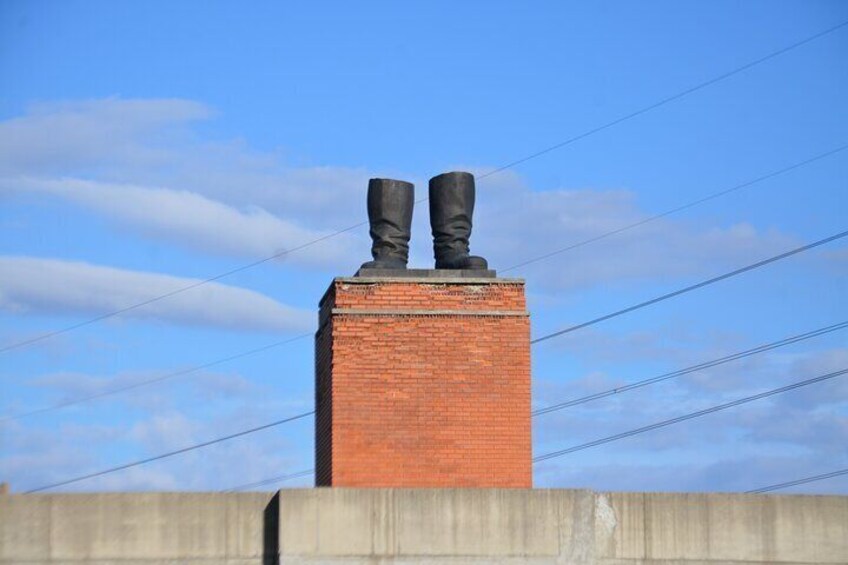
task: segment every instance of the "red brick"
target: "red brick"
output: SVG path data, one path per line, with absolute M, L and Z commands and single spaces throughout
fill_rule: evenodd
M 321 326 L 316 335 L 316 479 L 318 486 L 383 487 L 531 487 L 529 320 L 522 281 L 493 279 L 485 283 L 452 282 L 435 284 L 421 279 L 363 283 L 353 279 L 335 279 L 321 302 Z M 370 315 L 345 310 L 368 310 Z

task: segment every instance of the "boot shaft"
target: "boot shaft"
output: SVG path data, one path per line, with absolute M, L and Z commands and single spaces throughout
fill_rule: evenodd
M 430 214 L 431 225 L 434 242 L 434 253 L 437 269 L 488 270 L 488 263 L 483 257 L 469 255 L 469 241 L 472 229 L 472 222 L 475 200 L 475 183 L 473 175 L 466 172 L 452 172 L 433 177 L 429 182 Z
M 429 183 L 430 220 L 434 244 L 434 253 L 436 258 L 458 254 L 468 253 L 475 199 L 475 182 L 472 174 L 465 172 L 450 172 L 433 177 Z
M 372 239 L 372 256 L 376 259 L 389 259 L 407 262 L 414 200 L 414 184 L 403 181 L 390 179 L 369 179 L 367 206 L 370 228 L 369 232 Z

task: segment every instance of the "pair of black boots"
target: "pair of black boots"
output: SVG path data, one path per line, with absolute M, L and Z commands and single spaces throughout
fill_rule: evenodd
M 473 175 L 466 172 L 450 172 L 433 177 L 429 182 L 430 221 L 434 242 L 435 269 L 488 269 L 485 258 L 469 255 L 469 242 L 475 198 L 475 184 Z M 369 183 L 367 204 L 371 235 L 373 260 L 363 264 L 360 269 L 406 269 L 407 265 L 414 197 L 414 185 L 408 182 L 390 179 L 371 179 Z

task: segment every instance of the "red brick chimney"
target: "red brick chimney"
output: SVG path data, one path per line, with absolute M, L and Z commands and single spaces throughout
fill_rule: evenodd
M 321 486 L 372 487 L 532 487 L 530 403 L 530 340 L 523 279 L 469 278 L 470 271 L 407 271 L 403 277 L 335 278 L 320 303 L 319 328 L 316 334 L 316 485 Z

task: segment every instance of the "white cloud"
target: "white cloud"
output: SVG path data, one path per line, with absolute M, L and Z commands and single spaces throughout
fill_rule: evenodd
M 0 124 L 0 147 L 14 150 L 0 161 L 0 172 L 6 171 L 5 187 L 38 191 L 74 201 L 146 235 L 207 253 L 224 253 L 253 259 L 270 255 L 366 220 L 365 197 L 368 176 L 386 176 L 416 180 L 418 199 L 426 195 L 426 181 L 404 171 L 370 171 L 360 168 L 329 166 L 291 166 L 282 152 L 257 152 L 242 141 L 210 141 L 192 132 L 192 121 L 211 118 L 210 108 L 189 100 L 106 100 L 36 107 L 27 115 Z M 505 273 L 510 276 L 532 274 L 540 290 L 576 289 L 706 274 L 764 257 L 797 244 L 795 237 L 740 222 L 724 227 L 700 226 L 666 217 L 602 241 Z M 472 251 L 487 257 L 493 267 L 499 270 L 642 220 L 657 212 L 642 209 L 634 193 L 622 188 L 563 188 L 541 192 L 531 189 L 514 171 L 505 171 L 479 181 Z M 295 265 L 346 272 L 369 257 L 369 243 L 364 226 L 284 257 Z M 426 202 L 415 211 L 411 248 L 412 266 L 431 266 L 433 257 Z M 696 196 L 680 191 L 680 204 Z
M 127 100 L 113 99 L 34 106 L 26 115 L 0 123 L 0 188 L 68 201 L 101 214 L 120 228 L 205 253 L 258 259 L 365 220 L 365 194 L 369 175 L 415 180 L 418 199 L 426 196 L 427 182 L 404 171 L 371 171 L 361 167 L 293 165 L 282 152 L 260 152 L 240 140 L 210 140 L 192 128 L 214 114 L 207 106 L 189 100 Z M 833 453 L 847 440 L 844 414 L 845 378 L 584 452 L 588 460 L 611 458 L 600 464 L 572 464 L 570 457 L 554 460 L 560 474 L 539 470 L 544 483 L 609 487 L 704 489 L 750 487 L 828 469 Z M 3 459 L 4 476 L 13 477 L 13 487 L 58 480 L 229 433 L 308 408 L 311 395 L 295 399 L 246 386 L 243 380 L 227 374 L 202 374 L 181 382 L 203 406 L 215 401 L 212 420 L 184 415 L 178 386 L 146 389 L 119 406 L 129 413 L 113 426 L 65 426 L 41 434 L 35 425 L 25 428 L 0 425 L 11 454 Z M 534 276 L 534 287 L 548 291 L 573 290 L 715 274 L 799 244 L 793 236 L 740 222 L 713 227 L 672 216 L 505 274 Z M 644 219 L 658 211 L 645 208 L 633 191 L 620 187 L 561 187 L 539 193 L 512 170 L 479 181 L 472 249 L 501 269 Z M 537 450 L 544 452 L 632 428 L 823 372 L 845 361 L 844 351 L 818 357 L 826 366 L 810 366 L 812 356 L 756 358 L 536 420 Z M 103 313 L 198 282 L 192 279 L 48 259 L 0 256 L 0 309 L 30 313 Z M 217 488 L 310 467 L 308 444 L 275 433 L 261 434 L 89 482 L 69 488 Z M 130 316 L 239 329 L 282 331 L 312 327 L 313 313 L 295 310 L 257 292 L 211 283 L 125 314 Z M 638 333 L 610 339 L 590 329 L 562 347 L 584 360 L 639 364 L 660 358 L 681 366 L 740 350 L 738 335 L 704 346 L 693 340 Z M 45 399 L 71 399 L 151 378 L 163 373 L 137 371 L 97 377 L 83 373 L 51 374 L 31 382 Z M 295 266 L 330 268 L 338 273 L 368 258 L 369 243 L 364 227 L 285 258 Z M 546 404 L 649 376 L 613 371 L 604 367 L 568 383 L 536 381 Z M 427 203 L 415 210 L 411 266 L 433 265 Z M 803 453 L 812 472 L 775 458 L 771 475 L 761 477 L 763 451 Z M 824 250 L 837 274 L 844 275 L 846 252 Z M 710 464 L 732 451 L 744 454 L 724 467 Z M 699 196 L 680 189 L 678 204 Z M 84 417 L 90 421 L 99 417 L 85 405 Z M 692 465 L 668 465 L 669 460 L 692 461 Z M 737 469 L 764 480 L 748 481 Z M 21 230 L 17 219 L 4 227 Z M 134 421 L 140 410 L 154 412 Z
M 478 192 L 479 213 L 473 241 L 476 251 L 489 257 L 491 263 L 506 276 L 524 276 L 531 273 L 538 286 L 547 289 L 579 289 L 611 284 L 624 285 L 636 280 L 664 280 L 670 277 L 697 276 L 731 266 L 740 266 L 751 260 L 764 258 L 797 245 L 796 238 L 774 231 L 762 231 L 747 223 L 739 223 L 726 227 L 701 227 L 669 218 L 654 220 L 624 233 L 551 256 L 546 259 L 506 271 L 511 267 L 649 218 L 653 214 L 641 209 L 633 192 L 621 189 L 560 189 L 541 192 L 532 190 L 514 174 L 508 173 L 501 178 L 484 179 Z
M 240 399 L 247 409 L 244 414 L 217 405 L 206 415 L 187 414 L 187 405 L 179 409 L 171 407 L 134 418 L 135 412 L 117 424 L 88 423 L 84 424 L 68 423 L 46 429 L 13 421 L 0 424 L 0 443 L 4 448 L 0 463 L 0 474 L 16 492 L 69 479 L 163 453 L 188 447 L 272 421 L 280 417 L 278 403 L 257 402 L 255 396 Z M 300 446 L 297 437 L 307 434 L 313 422 L 305 418 L 282 427 L 230 440 L 148 464 L 63 486 L 61 490 L 71 491 L 191 489 L 216 490 L 311 467 L 309 446 Z M 309 484 L 309 477 L 287 486 Z
M 27 257 L 7 257 L 0 257 L 0 308 L 17 313 L 75 314 L 99 315 L 124 308 L 202 282 L 197 279 L 97 266 L 86 263 Z M 257 292 L 214 282 L 210 282 L 181 293 L 123 313 L 121 317 L 154 319 L 174 323 L 260 331 L 300 331 L 312 326 L 312 314 L 287 306 Z
M 155 414 L 148 419 L 137 423 L 128 431 L 128 439 L 151 447 L 158 452 L 166 452 L 175 450 L 198 442 L 198 437 L 203 433 L 204 429 L 200 423 L 187 418 L 184 414 L 176 412 Z
M 825 468 L 832 464 L 832 456 L 848 439 L 848 402 L 846 398 L 847 375 L 603 445 L 570 454 L 539 466 L 539 477 L 544 484 L 586 484 L 600 488 L 677 489 L 720 489 L 742 484 L 702 472 L 728 453 L 742 453 L 752 464 L 765 457 L 790 456 L 802 457 L 813 467 Z M 534 443 L 537 456 L 634 429 L 844 368 L 848 359 L 848 349 L 827 349 L 809 343 L 802 352 L 796 346 L 787 351 L 771 352 L 534 418 Z M 573 371 L 575 377 L 569 380 L 537 378 L 534 384 L 534 407 L 547 406 L 661 374 L 663 369 L 631 375 L 629 370 Z M 631 462 L 652 462 L 656 464 L 686 462 L 692 482 L 655 480 L 619 481 L 613 478 L 615 466 Z M 681 359 L 678 368 L 745 349 L 745 341 L 738 338 L 732 350 L 710 338 L 700 346 L 687 340 L 670 342 L 664 357 Z M 634 349 L 628 357 L 617 358 L 614 367 L 636 364 L 643 356 Z M 571 353 L 582 361 L 594 359 L 597 353 L 574 348 Z M 642 333 L 617 337 L 622 344 L 647 337 Z
M 232 193 L 225 199 L 242 201 L 231 205 L 193 191 L 76 179 L 5 178 L 0 185 L 6 191 L 20 190 L 58 196 L 99 212 L 123 228 L 128 226 L 148 236 L 207 253 L 254 258 L 266 257 L 324 237 L 339 228 L 349 227 L 357 218 L 350 212 L 355 191 L 349 181 L 343 198 L 337 185 L 321 180 L 333 176 L 350 179 L 345 171 L 311 169 L 285 172 L 275 179 L 274 197 L 247 189 L 236 198 Z M 747 223 L 702 229 L 665 219 L 642 226 L 622 237 L 582 247 L 503 274 L 510 276 L 533 272 L 538 287 L 550 290 L 586 288 L 603 284 L 624 284 L 633 280 L 654 280 L 677 276 L 696 276 L 747 263 L 798 245 L 797 239 L 772 231 L 761 232 Z M 494 269 L 503 269 L 579 241 L 583 241 L 646 218 L 649 214 L 639 208 L 632 193 L 621 190 L 560 190 L 536 193 L 510 175 L 493 190 L 481 191 L 481 204 L 472 244 L 473 251 L 486 255 Z M 280 260 L 303 266 L 342 270 L 355 268 L 357 262 L 368 258 L 369 246 L 364 227 L 353 232 L 342 233 L 301 251 L 283 255 Z M 416 211 L 411 248 L 411 266 L 429 265 L 433 252 L 425 203 Z M 251 195 L 298 217 L 297 221 L 284 219 L 250 202 Z M 298 177 L 297 183 L 283 187 L 283 178 Z M 321 230 L 300 227 L 307 224 L 328 226 Z M 364 188 L 355 196 L 364 201 Z M 317 177 L 310 183 L 306 180 L 313 172 Z M 359 221 L 366 220 L 364 209 Z M 338 220 L 333 226 L 327 218 Z
M 0 460 L 0 477 L 9 483 L 14 493 L 92 473 L 162 453 L 170 449 L 180 449 L 271 421 L 280 416 L 266 413 L 256 418 L 256 406 L 252 420 L 233 419 L 229 413 L 217 418 L 181 419 L 168 413 L 143 418 L 129 425 L 122 423 L 109 426 L 110 433 L 104 433 L 101 426 L 76 425 L 72 431 L 66 425 L 43 431 L 33 427 L 0 427 L 0 444 L 3 448 Z M 311 445 L 302 446 L 296 438 L 310 434 L 312 423 L 308 418 L 288 425 L 257 433 L 99 477 L 63 486 L 56 491 L 87 491 L 218 490 L 312 468 Z M 270 491 L 280 487 L 311 486 L 312 477 L 304 477 L 295 481 L 263 486 L 258 490 Z
M 837 248 L 826 252 L 826 255 L 831 259 L 835 272 L 844 275 L 848 274 L 848 246 Z
M 91 414 L 91 405 L 87 402 L 121 403 L 127 408 L 155 411 L 174 404 L 174 399 L 186 395 L 204 402 L 246 403 L 267 402 L 268 389 L 236 373 L 213 372 L 182 366 L 166 370 L 122 371 L 106 376 L 79 372 L 63 371 L 45 374 L 31 379 L 26 384 L 44 395 L 39 405 L 48 411 L 53 407 L 66 407 L 73 410 L 85 405 L 86 414 Z M 28 407 L 18 406 L 5 407 L 3 411 L 11 420 L 22 414 L 38 414 L 40 409 L 37 403 Z M 0 415 L 0 423 L 5 421 Z
M 50 194 L 64 198 L 101 213 L 122 226 L 130 226 L 149 236 L 208 253 L 257 258 L 264 258 L 327 236 L 328 232 L 305 229 L 275 216 L 256 206 L 240 210 L 190 191 L 70 179 L 42 179 L 23 178 L 14 180 L 4 179 L 0 185 L 6 189 Z M 347 234 L 342 234 L 329 244 L 311 246 L 308 251 L 282 255 L 278 260 L 322 266 L 338 264 L 353 253 L 353 238 Z
M 241 140 L 217 141 L 198 135 L 189 127 L 196 121 L 209 119 L 214 113 L 204 105 L 190 100 L 170 99 L 126 99 L 112 98 L 71 103 L 35 105 L 23 116 L 0 123 L 0 173 L 6 177 L 29 176 L 51 179 L 66 177 L 94 179 L 118 185 L 131 184 L 146 187 L 161 187 L 198 194 L 239 209 L 259 207 L 276 216 L 323 229 L 334 229 L 360 218 L 365 209 L 364 193 L 369 175 L 364 169 L 328 166 L 288 166 L 279 152 L 263 153 L 250 148 Z
M 213 113 L 207 106 L 193 101 L 177 99 L 130 100 L 111 98 L 76 102 L 35 104 L 29 108 L 26 115 L 0 123 L 0 171 L 7 173 L 35 171 L 56 173 L 78 168 L 96 170 L 106 165 L 131 162 L 140 165 L 160 162 L 168 155 L 167 144 L 185 138 L 187 131 L 174 129 L 190 122 L 208 118 Z
M 581 461 L 553 460 L 537 466 L 536 487 L 547 487 L 592 488 L 603 491 L 629 491 L 633 492 L 656 491 L 689 492 L 742 492 L 786 481 L 814 475 L 844 467 L 844 461 L 823 455 L 817 458 L 782 456 L 746 455 L 739 452 L 736 456 L 727 454 L 708 464 L 680 462 L 668 463 L 654 463 L 647 459 L 642 463 L 631 460 L 599 464 Z M 802 492 L 829 494 L 848 492 L 848 480 L 835 479 L 801 486 Z M 786 490 L 776 492 L 788 493 L 793 491 Z

